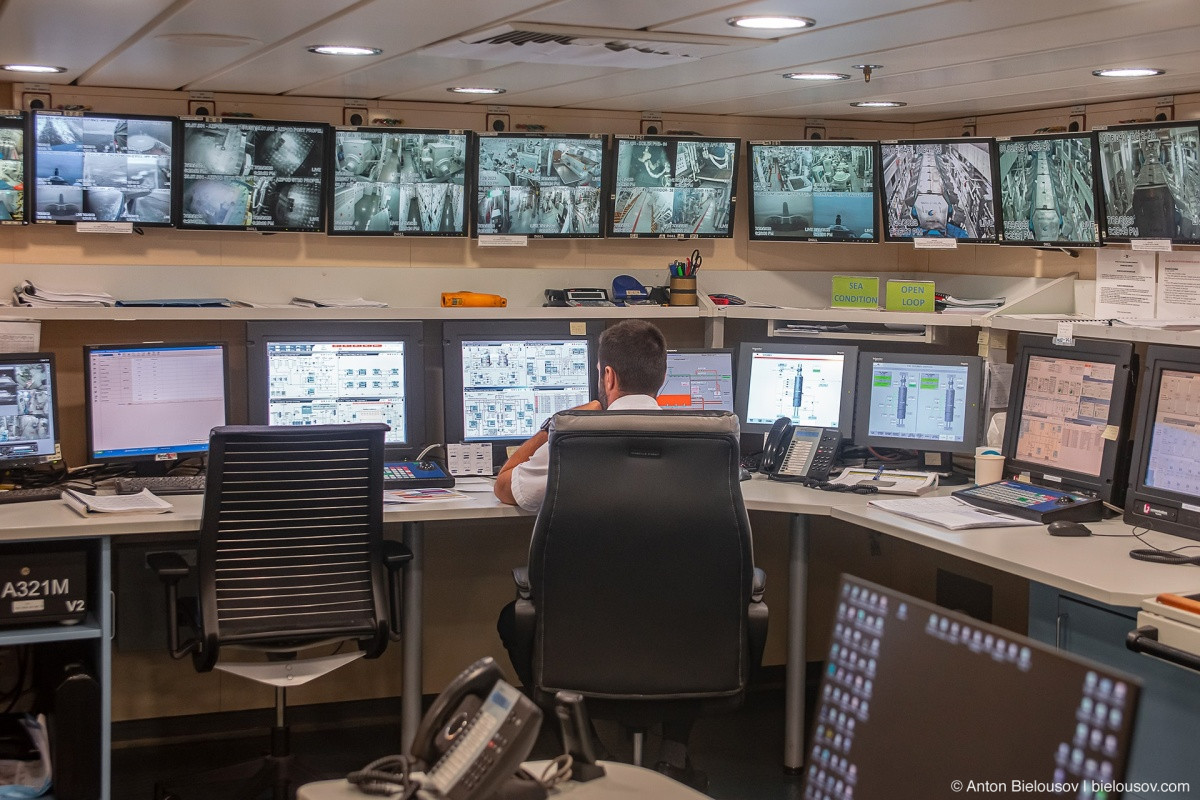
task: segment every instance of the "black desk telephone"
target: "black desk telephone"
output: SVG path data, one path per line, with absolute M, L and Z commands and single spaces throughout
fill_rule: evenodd
M 842 437 L 836 429 L 793 425 L 788 417 L 780 417 L 773 425 L 767 437 L 760 463 L 760 471 L 767 474 L 770 479 L 784 481 L 828 481 L 842 442 Z

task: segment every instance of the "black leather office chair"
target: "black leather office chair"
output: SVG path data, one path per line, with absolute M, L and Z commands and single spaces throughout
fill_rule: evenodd
M 518 648 L 532 660 L 517 670 L 530 672 L 533 697 L 548 706 L 559 689 L 583 693 L 593 716 L 620 720 L 636 730 L 666 719 L 685 719 L 741 705 L 750 673 L 760 664 L 766 635 L 767 609 L 762 601 L 763 575 L 754 568 L 751 530 L 739 487 L 739 420 L 727 412 L 600 412 L 570 411 L 555 415 L 550 435 L 550 459 L 547 496 L 534 525 L 527 570 L 515 570 L 519 592 L 515 608 Z M 634 733 L 634 761 L 641 761 L 641 735 Z
M 198 596 L 194 604 L 180 602 L 177 586 L 190 570 L 179 553 L 152 553 L 149 563 L 166 585 L 170 651 L 175 659 L 191 654 L 196 671 L 223 670 L 274 686 L 276 703 L 269 756 L 182 779 L 188 785 L 245 780 L 237 797 L 251 799 L 269 790 L 277 800 L 293 795 L 300 769 L 291 761 L 286 716 L 286 686 L 297 686 L 362 656 L 376 658 L 399 633 L 402 564 L 412 557 L 402 544 L 382 540 L 382 492 L 385 424 L 359 424 L 296 427 L 228 426 L 212 430 L 197 566 Z M 357 646 L 352 652 L 300 659 L 301 651 L 349 641 Z M 260 659 L 246 664 L 225 661 L 229 650 L 258 651 Z M 180 797 L 160 783 L 154 791 L 159 800 Z M 193 633 L 180 641 L 180 616 Z

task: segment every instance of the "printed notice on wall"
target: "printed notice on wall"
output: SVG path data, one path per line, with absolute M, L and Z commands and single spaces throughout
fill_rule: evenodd
M 1192 252 L 1172 252 L 1159 255 L 1159 274 L 1157 288 L 1157 319 L 1195 319 L 1200 308 L 1200 253 Z
M 1096 251 L 1095 318 L 1153 318 L 1155 314 L 1155 276 L 1156 254 L 1152 252 L 1127 251 L 1103 249 Z

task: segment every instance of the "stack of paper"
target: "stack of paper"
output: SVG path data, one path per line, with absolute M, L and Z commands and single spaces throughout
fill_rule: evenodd
M 380 301 L 369 300 L 362 298 L 321 298 L 313 299 L 297 297 L 293 297 L 291 304 L 296 306 L 315 307 L 350 308 L 356 307 L 375 308 L 388 308 L 388 303 Z
M 889 512 L 954 530 L 977 528 L 1021 526 L 1035 526 L 1041 523 L 978 507 L 953 497 L 924 497 L 911 499 L 870 500 L 870 504 Z
M 106 293 L 100 292 L 65 292 L 50 290 L 34 286 L 30 281 L 26 280 L 14 288 L 14 305 L 23 306 L 49 306 L 74 307 L 113 306 L 116 302 L 114 297 Z
M 173 505 L 154 495 L 147 489 L 143 489 L 140 493 L 128 495 L 90 495 L 68 488 L 63 490 L 61 498 L 66 505 L 85 517 L 93 513 L 144 514 L 158 514 L 173 510 Z
M 963 313 L 982 312 L 998 308 L 1004 305 L 1006 297 L 984 298 L 957 298 L 948 294 L 937 292 L 935 296 L 935 307 L 938 311 Z

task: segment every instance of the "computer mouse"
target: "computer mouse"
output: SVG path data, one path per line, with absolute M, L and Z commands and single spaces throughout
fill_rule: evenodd
M 1091 535 L 1091 530 L 1079 522 L 1063 520 L 1059 520 L 1053 522 L 1048 525 L 1048 531 L 1050 535 L 1057 536 L 1073 536 L 1075 537 Z

